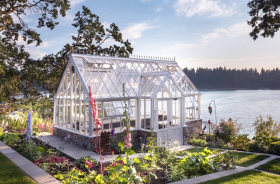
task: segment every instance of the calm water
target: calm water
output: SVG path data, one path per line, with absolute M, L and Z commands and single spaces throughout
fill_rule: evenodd
M 215 112 L 214 103 L 212 102 L 213 113 L 210 115 L 208 111 L 208 107 L 211 100 L 215 100 L 216 105 L 217 120 L 219 124 L 220 119 L 227 119 L 231 118 L 237 122 L 242 124 L 242 129 L 240 133 L 248 134 L 251 139 L 254 135 L 254 127 L 252 126 L 255 121 L 257 116 L 260 114 L 264 116 L 271 115 L 276 122 L 280 124 L 280 90 L 234 90 L 232 91 L 202 91 L 202 121 L 208 121 L 215 122 Z

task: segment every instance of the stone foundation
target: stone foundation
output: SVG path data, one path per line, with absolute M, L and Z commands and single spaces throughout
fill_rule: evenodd
M 55 127 L 53 129 L 53 135 L 55 135 L 63 139 L 68 134 L 72 135 L 70 139 L 67 139 L 67 142 L 72 142 L 72 143 L 82 147 L 85 149 L 94 151 L 96 148 L 94 147 L 98 146 L 98 138 L 96 137 L 87 137 L 83 135 L 74 133 L 67 130 Z M 132 130 L 131 133 L 132 139 L 132 143 L 134 146 L 135 147 L 140 149 L 141 141 L 145 142 L 146 144 L 147 140 L 147 139 L 151 134 L 152 133 L 140 130 Z M 118 142 L 123 139 L 123 135 L 120 133 L 116 133 L 111 140 L 111 147 L 114 146 L 118 147 L 117 146 Z M 154 132 L 155 136 L 157 135 L 156 132 Z
M 202 132 L 202 121 L 201 119 L 199 120 L 191 121 L 184 123 L 188 126 L 184 127 L 183 128 L 183 144 L 186 145 L 188 144 L 188 141 L 193 134 L 197 134 Z

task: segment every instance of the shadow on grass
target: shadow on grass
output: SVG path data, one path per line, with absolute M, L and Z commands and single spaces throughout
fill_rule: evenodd
M 37 182 L 36 182 L 23 171 L 10 160 L 4 155 L 1 152 L 0 154 L 0 183 L 3 184 L 37 184 Z
M 245 171 L 231 175 L 213 180 L 207 181 L 199 184 L 279 184 L 280 182 L 280 176 L 269 174 L 263 172 L 252 170 L 248 170 L 246 171 Z

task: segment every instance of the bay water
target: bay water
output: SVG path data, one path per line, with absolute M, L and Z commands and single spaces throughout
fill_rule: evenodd
M 276 122 L 280 124 L 280 90 L 232 90 L 226 91 L 222 90 L 220 91 L 201 91 L 202 95 L 202 115 L 201 117 L 203 121 L 208 121 L 209 119 L 212 123 L 216 123 L 214 102 L 211 103 L 212 109 L 213 111 L 211 116 L 208 111 L 208 107 L 211 101 L 214 100 L 216 105 L 217 122 L 219 123 L 221 119 L 227 120 L 231 117 L 235 122 L 243 124 L 240 133 L 244 134 L 248 134 L 251 139 L 254 135 L 255 131 L 253 125 L 255 121 L 257 116 L 263 115 L 265 121 L 267 115 L 271 115 Z

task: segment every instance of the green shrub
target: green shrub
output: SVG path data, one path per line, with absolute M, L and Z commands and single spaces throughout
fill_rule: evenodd
M 192 177 L 209 173 L 213 172 L 215 169 L 215 168 L 212 162 L 208 157 L 213 153 L 205 147 L 204 150 L 202 152 L 189 154 L 189 156 L 187 156 L 179 160 L 178 167 L 183 170 L 184 175 L 188 177 Z
M 271 149 L 271 153 L 273 151 L 274 153 L 279 155 L 280 153 L 280 141 L 276 142 L 274 142 L 270 144 L 270 147 L 274 149 L 272 150 Z
M 216 141 L 213 141 L 207 144 L 208 147 L 217 148 L 224 148 L 226 144 L 224 140 L 220 139 Z
M 166 168 L 165 174 L 166 173 L 168 181 L 171 182 L 181 181 L 182 180 L 187 179 L 187 178 L 184 174 L 184 170 L 177 165 L 174 165 L 170 164 L 169 167 L 170 167 L 170 171 L 169 172 Z
M 266 121 L 264 120 L 262 115 L 259 115 L 259 117 L 257 117 L 255 122 L 253 126 L 254 126 L 255 130 L 255 137 L 257 137 L 262 134 L 264 133 L 268 134 L 268 137 L 277 137 L 280 132 L 280 124 L 277 124 L 273 119 L 271 115 L 267 116 L 267 120 Z
M 207 145 L 207 142 L 205 140 L 193 138 L 194 139 L 190 139 L 188 142 L 188 144 L 198 146 L 202 146 L 203 147 Z
M 206 141 L 214 141 L 215 139 L 214 135 L 212 134 L 206 134 L 205 137 L 206 137 Z
M 7 145 L 13 147 L 15 146 L 21 141 L 19 136 L 18 135 L 14 133 L 10 134 L 6 133 L 7 134 L 3 134 L 2 139 L 3 142 Z
M 241 134 L 236 137 L 235 138 L 233 142 L 233 143 L 235 149 L 244 150 L 248 150 L 248 147 L 250 143 L 250 139 L 248 138 L 248 134 Z
M 39 146 L 31 139 L 25 144 L 20 144 L 18 149 L 17 150 L 19 153 L 28 159 L 32 161 L 38 160 L 40 158 L 44 156 L 45 150 L 43 147 Z
M 241 127 L 241 124 L 234 122 L 231 118 L 226 122 L 223 120 L 222 119 L 220 125 L 215 125 L 214 135 L 218 138 L 219 138 L 225 141 L 225 143 L 232 142 L 233 142 L 234 139 L 238 134 Z M 212 126 L 214 126 L 213 124 Z
M 249 151 L 254 152 L 265 153 L 269 151 L 269 146 L 266 145 L 260 142 L 256 142 L 249 144 L 248 149 Z

